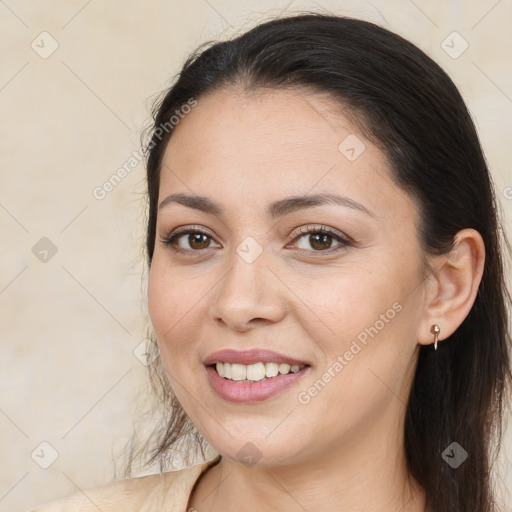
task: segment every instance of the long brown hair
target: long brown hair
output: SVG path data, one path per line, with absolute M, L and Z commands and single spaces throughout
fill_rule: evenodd
M 451 79 L 431 58 L 405 39 L 372 23 L 349 18 L 308 13 L 268 21 L 229 41 L 206 44 L 190 56 L 173 84 L 154 108 L 151 134 L 147 144 L 147 178 L 149 209 L 147 223 L 146 254 L 149 269 L 153 255 L 162 157 L 173 128 L 161 131 L 172 115 L 192 98 L 199 102 L 205 94 L 232 84 L 241 84 L 249 90 L 260 88 L 307 88 L 326 93 L 350 111 L 370 139 L 380 146 L 392 166 L 395 182 L 416 199 L 421 209 L 421 224 L 418 235 L 425 253 L 442 254 L 451 250 L 455 233 L 464 228 L 474 228 L 482 235 L 486 252 L 485 269 L 473 307 L 459 328 L 434 351 L 431 346 L 421 346 L 405 419 L 405 448 L 409 471 L 426 490 L 428 509 L 437 512 L 492 512 L 496 510 L 491 471 L 502 433 L 505 401 L 509 395 L 511 380 L 507 307 L 512 301 L 505 284 L 502 250 L 510 248 L 500 227 L 499 205 L 475 128 L 462 97 Z M 161 471 L 169 466 L 179 445 L 184 442 L 204 455 L 205 443 L 174 396 L 158 357 L 150 368 L 152 388 L 161 406 L 160 423 L 146 440 L 144 448 L 130 450 L 127 476 L 134 459 L 141 456 L 148 465 L 158 461 Z M 454 440 L 468 453 L 467 461 L 454 470 L 440 455 Z

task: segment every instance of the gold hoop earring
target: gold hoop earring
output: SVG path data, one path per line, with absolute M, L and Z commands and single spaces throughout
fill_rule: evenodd
M 436 324 L 432 324 L 430 331 L 434 336 L 434 349 L 437 350 L 438 339 L 440 331 L 440 327 Z

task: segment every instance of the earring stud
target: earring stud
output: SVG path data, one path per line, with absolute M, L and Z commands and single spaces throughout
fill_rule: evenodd
M 433 324 L 431 327 L 430 331 L 434 336 L 434 349 L 437 350 L 438 339 L 440 331 L 440 327 L 436 324 Z

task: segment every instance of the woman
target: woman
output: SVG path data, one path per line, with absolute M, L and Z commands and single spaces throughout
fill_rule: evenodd
M 124 480 L 61 500 L 37 510 L 199 510 L 300 510 L 489 512 L 497 510 L 492 485 L 493 450 L 499 441 L 503 407 L 510 388 L 509 343 L 506 308 L 510 301 L 502 270 L 500 228 L 492 184 L 473 123 L 457 88 L 439 66 L 412 44 L 375 24 L 348 18 L 306 13 L 265 23 L 234 39 L 202 49 L 188 59 L 179 77 L 156 108 L 147 161 L 149 208 L 147 239 L 149 312 L 160 354 L 153 369 L 153 382 L 166 408 L 165 426 L 153 434 L 140 454 L 166 468 L 180 444 L 188 441 L 190 450 L 213 447 L 216 456 L 186 469 Z

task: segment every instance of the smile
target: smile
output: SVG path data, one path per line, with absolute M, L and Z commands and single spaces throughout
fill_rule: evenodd
M 307 365 L 291 365 L 284 363 L 266 362 L 268 363 L 259 362 L 248 365 L 236 363 L 218 362 L 215 366 L 216 372 L 223 378 L 234 381 L 251 382 L 260 382 L 281 375 L 286 375 L 290 373 L 296 373 Z

